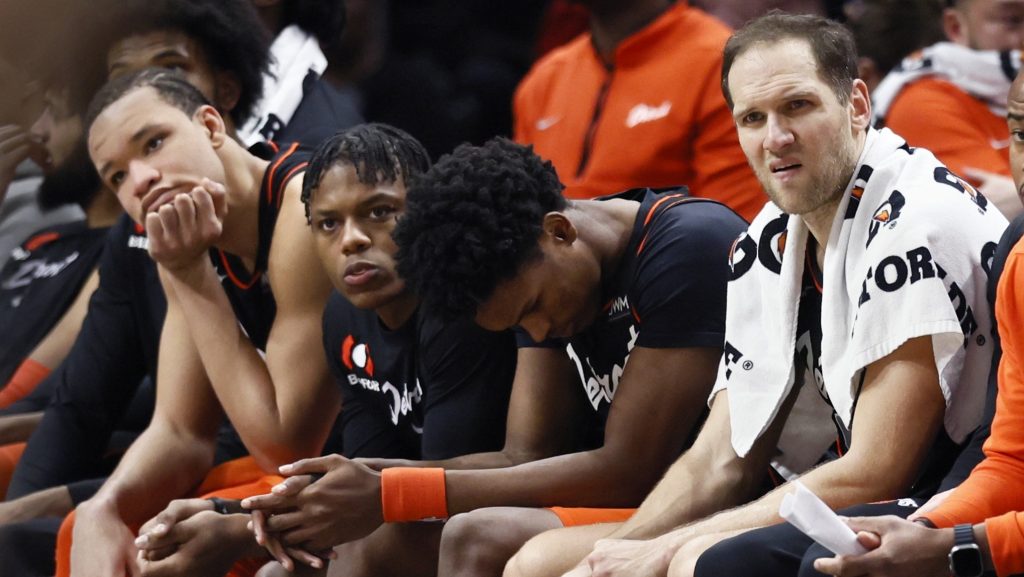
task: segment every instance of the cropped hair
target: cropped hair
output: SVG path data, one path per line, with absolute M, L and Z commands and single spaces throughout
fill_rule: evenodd
M 775 9 L 763 16 L 752 20 L 732 35 L 727 42 L 724 51 L 721 81 L 723 94 L 730 109 L 734 107 L 728 81 L 729 73 L 736 59 L 752 47 L 791 39 L 807 41 L 816 62 L 820 78 L 830 86 L 840 103 L 845 105 L 849 100 L 854 80 L 858 77 L 856 44 L 849 30 L 837 22 L 815 15 L 798 15 L 788 14 Z
M 539 243 L 545 214 L 566 209 L 568 203 L 561 193 L 563 188 L 551 163 L 536 156 L 531 148 L 498 136 L 481 146 L 461 145 L 450 154 L 444 156 L 408 189 L 405 214 L 399 220 L 393 235 L 398 246 L 398 272 L 431 312 L 447 318 L 473 316 L 480 305 L 492 296 L 498 283 L 517 276 L 524 265 L 540 255 Z
M 146 87 L 153 88 L 161 99 L 182 111 L 190 117 L 202 106 L 210 104 L 203 94 L 179 72 L 158 68 L 147 68 L 129 75 L 118 77 L 106 83 L 94 96 L 86 112 L 83 124 L 84 134 L 88 134 L 97 117 L 110 106 L 132 92 Z
M 264 74 L 269 71 L 271 39 L 258 13 L 249 0 L 105 0 L 103 10 L 97 9 L 103 19 L 97 22 L 96 41 L 104 58 L 114 44 L 124 38 L 164 30 L 177 31 L 194 40 L 215 72 L 230 73 L 239 84 L 239 99 L 229 115 L 238 127 L 250 118 L 263 93 Z
M 312 196 L 318 189 L 325 173 L 335 166 L 343 163 L 354 167 L 359 182 L 371 186 L 381 183 L 392 183 L 401 179 L 406 187 L 430 167 L 431 161 L 426 149 L 413 137 L 403 130 L 382 123 L 368 123 L 342 130 L 322 142 L 314 151 L 304 177 L 301 198 L 305 206 L 307 221 L 310 221 Z

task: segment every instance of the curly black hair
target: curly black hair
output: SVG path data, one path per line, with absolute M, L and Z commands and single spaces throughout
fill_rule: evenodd
M 111 46 L 124 38 L 161 30 L 179 31 L 197 42 L 207 60 L 216 71 L 231 73 L 239 83 L 240 92 L 239 99 L 230 116 L 237 126 L 241 126 L 252 114 L 255 106 L 263 94 L 263 74 L 269 71 L 270 57 L 270 36 L 250 0 L 104 0 L 94 11 L 96 20 L 91 23 L 90 42 L 99 49 L 98 57 L 105 60 Z
M 450 154 L 444 156 L 408 190 L 405 213 L 399 220 L 394 235 L 398 248 L 398 271 L 431 312 L 450 318 L 474 316 L 480 304 L 490 298 L 499 283 L 518 274 L 524 264 L 538 257 L 543 218 L 548 212 L 565 210 L 568 203 L 561 193 L 563 188 L 551 163 L 538 157 L 531 148 L 498 136 L 481 146 L 461 145 Z
M 375 185 L 382 182 L 393 183 L 400 178 L 407 186 L 429 168 L 431 163 L 429 155 L 420 142 L 403 130 L 383 123 L 368 123 L 341 130 L 318 145 L 312 156 L 304 177 L 301 198 L 305 206 L 307 222 L 311 221 L 310 207 L 313 195 L 319 187 L 324 174 L 333 166 L 343 163 L 353 166 L 360 182 L 367 185 Z

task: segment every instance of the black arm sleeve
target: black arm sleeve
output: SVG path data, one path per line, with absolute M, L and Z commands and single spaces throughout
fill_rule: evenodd
M 114 429 L 126 410 L 147 370 L 136 310 L 132 307 L 133 287 L 129 275 L 142 275 L 137 263 L 120 261 L 127 247 L 127 238 L 111 234 L 100 265 L 100 285 L 90 300 L 86 319 L 67 359 L 56 373 L 55 392 L 40 425 L 32 436 L 11 481 L 7 498 L 12 499 L 43 489 L 97 475 L 96 467 Z M 113 233 L 125 227 L 114 227 Z
M 484 330 L 470 321 L 451 322 L 441 326 L 440 320 L 425 320 L 420 332 L 418 362 L 420 378 L 426 392 L 422 441 L 422 455 L 425 460 L 439 460 L 472 453 L 500 450 L 504 442 L 508 405 L 516 363 L 516 341 L 510 330 L 497 333 Z

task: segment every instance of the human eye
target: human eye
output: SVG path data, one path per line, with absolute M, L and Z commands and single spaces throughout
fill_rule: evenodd
M 387 220 L 397 213 L 397 208 L 388 204 L 383 204 L 381 205 L 376 205 L 370 209 L 370 216 L 375 220 L 380 221 Z
M 338 225 L 337 221 L 335 219 L 328 217 L 324 217 L 316 220 L 315 225 L 316 230 L 323 233 L 330 233 L 337 229 Z
M 792 111 L 802 110 L 810 106 L 810 101 L 806 99 L 799 98 L 791 100 L 787 104 L 787 108 Z
M 125 171 L 115 171 L 109 178 L 109 182 L 112 189 L 117 189 L 124 180 L 125 175 Z
M 755 125 L 760 123 L 764 121 L 765 115 L 760 112 L 749 112 L 741 117 L 741 123 L 744 125 Z
M 160 148 L 164 140 L 164 136 L 154 136 L 147 140 L 145 144 L 145 152 L 150 153 Z

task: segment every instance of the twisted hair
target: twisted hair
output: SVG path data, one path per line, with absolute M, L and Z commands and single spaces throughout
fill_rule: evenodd
M 353 166 L 360 182 L 367 185 L 375 185 L 382 182 L 393 183 L 401 178 L 407 187 L 417 177 L 429 168 L 431 161 L 425 148 L 413 137 L 401 129 L 383 123 L 367 123 L 342 130 L 322 142 L 314 152 L 304 177 L 301 198 L 305 207 L 307 222 L 310 222 L 312 196 L 320 186 L 324 174 L 334 166 L 343 163 Z
M 443 157 L 414 184 L 407 193 L 406 210 L 393 233 L 398 247 L 398 271 L 431 312 L 449 318 L 475 315 L 480 304 L 490 298 L 499 283 L 518 274 L 524 264 L 539 256 L 539 240 L 545 213 L 566 209 L 567 202 L 561 193 L 563 188 L 551 163 L 536 156 L 530 146 L 522 146 L 499 136 L 480 146 L 462 145 Z

